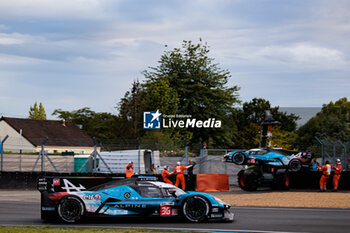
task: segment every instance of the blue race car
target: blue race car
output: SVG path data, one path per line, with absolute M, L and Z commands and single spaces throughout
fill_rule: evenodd
M 183 217 L 191 222 L 201 222 L 206 220 L 213 219 L 228 221 L 233 221 L 234 215 L 230 209 L 230 205 L 215 197 L 206 193 L 198 192 L 186 192 L 173 185 L 157 181 L 155 176 L 151 181 L 149 177 L 130 178 L 128 179 L 117 177 L 45 177 L 38 180 L 38 189 L 41 193 L 41 218 L 44 220 L 60 220 L 67 223 L 72 223 L 80 221 L 85 217 L 99 217 L 108 216 L 112 217 L 133 216 L 152 216 L 165 218 L 172 217 Z
M 255 149 L 251 149 L 246 151 L 234 151 L 224 155 L 225 162 L 232 162 L 238 165 L 257 165 L 257 164 L 277 167 L 281 167 L 285 168 L 289 171 L 295 172 L 300 171 L 303 166 L 309 166 L 310 160 L 311 162 L 312 157 L 311 153 L 306 152 L 292 151 L 284 150 L 280 149 L 266 148 L 259 148 Z
M 291 151 L 274 148 L 258 148 L 245 151 L 234 151 L 229 153 L 224 156 L 225 162 L 232 162 L 238 165 L 250 165 L 241 171 L 237 175 L 239 187 L 246 191 L 254 191 L 259 187 L 271 187 L 275 189 L 285 190 L 288 189 L 290 184 L 289 179 L 289 171 L 296 172 L 300 171 L 304 167 L 308 167 L 312 158 L 311 153 L 305 152 Z

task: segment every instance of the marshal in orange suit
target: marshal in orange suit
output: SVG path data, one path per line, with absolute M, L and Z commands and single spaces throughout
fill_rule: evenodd
M 337 159 L 336 161 L 336 165 L 332 167 L 334 169 L 333 184 L 333 191 L 335 191 L 335 193 L 338 189 L 338 185 L 342 170 L 342 167 L 340 159 Z
M 180 164 L 182 163 L 178 162 L 177 161 L 177 166 L 175 166 L 174 171 L 175 172 L 172 172 L 177 174 L 176 179 L 175 187 L 176 185 L 178 188 L 181 183 L 181 187 L 184 191 L 185 189 L 185 184 L 184 171 L 189 168 L 193 166 L 191 165 L 190 165 L 186 167 Z
M 167 178 L 172 174 L 174 173 L 169 173 L 168 171 L 168 167 L 169 166 L 165 165 L 162 173 L 162 177 L 164 182 L 168 183 L 173 185 L 173 183 Z

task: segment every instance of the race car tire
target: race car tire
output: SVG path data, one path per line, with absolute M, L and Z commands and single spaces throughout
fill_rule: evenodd
M 81 221 L 85 213 L 85 208 L 84 204 L 78 197 L 74 196 L 65 196 L 65 197 L 61 199 L 58 205 L 57 210 L 59 218 L 64 222 L 69 223 L 75 223 Z
M 210 205 L 208 201 L 205 197 L 198 195 L 194 195 L 189 197 L 184 201 L 182 208 L 183 212 L 183 213 L 186 219 L 191 222 L 201 222 L 206 221 L 208 217 L 210 212 Z
M 258 186 L 258 182 L 257 180 L 258 176 L 254 172 L 249 174 L 245 173 L 245 170 L 241 170 L 238 174 L 238 183 L 241 189 L 245 191 L 253 191 L 257 190 Z
M 300 171 L 302 167 L 301 161 L 298 159 L 292 159 L 289 163 L 288 165 L 289 171 L 296 172 Z
M 244 153 L 240 152 L 237 152 L 233 154 L 232 157 L 232 162 L 238 165 L 244 165 L 246 161 L 246 155 Z
M 288 190 L 290 186 L 289 174 L 285 172 L 281 174 L 276 174 L 276 175 L 273 187 L 274 189 L 283 190 Z

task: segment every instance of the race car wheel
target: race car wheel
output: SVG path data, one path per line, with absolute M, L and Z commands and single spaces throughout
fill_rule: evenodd
M 289 171 L 296 172 L 300 171 L 302 167 L 301 163 L 299 159 L 293 159 L 289 162 L 288 167 L 289 165 Z
M 72 196 L 67 196 L 62 199 L 61 200 L 57 208 L 58 214 L 61 220 L 68 223 L 72 223 L 80 221 L 84 215 L 85 211 L 85 208 L 83 203 L 78 197 Z
M 187 220 L 191 221 L 192 222 L 201 222 L 207 219 L 207 218 L 209 214 L 210 206 L 208 202 L 204 197 L 195 195 L 186 199 L 183 205 L 183 213 Z
M 255 173 L 245 174 L 244 170 L 241 170 L 238 174 L 238 183 L 241 189 L 247 191 L 254 191 L 257 189 L 258 185 L 257 176 Z
M 246 158 L 245 154 L 244 154 L 241 152 L 237 152 L 233 154 L 232 157 L 232 162 L 238 165 L 242 165 L 246 162 Z

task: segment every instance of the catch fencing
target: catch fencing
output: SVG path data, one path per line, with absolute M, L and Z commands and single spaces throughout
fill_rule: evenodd
M 327 138 L 323 139 L 321 139 L 317 137 L 315 137 L 316 140 L 319 144 L 321 148 L 322 163 L 323 165 L 327 159 L 331 164 L 335 164 L 336 160 L 336 159 L 340 159 L 344 170 L 349 172 L 350 168 L 350 162 L 349 158 L 350 148 L 350 142 L 343 142 L 339 140 L 332 140 Z

